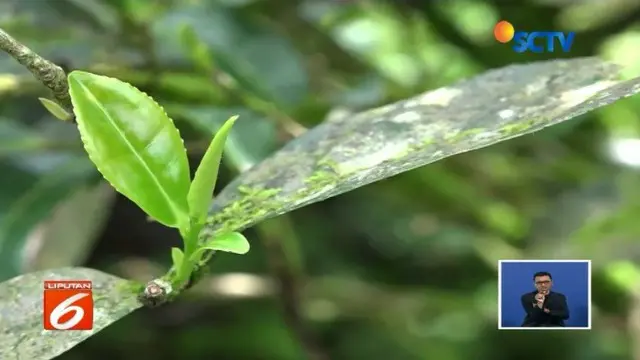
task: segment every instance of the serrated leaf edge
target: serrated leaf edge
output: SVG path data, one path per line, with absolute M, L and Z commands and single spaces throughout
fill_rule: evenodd
M 184 151 L 186 152 L 186 149 L 184 145 L 184 140 L 181 136 L 179 129 L 175 126 L 175 122 L 173 120 L 167 113 L 165 109 L 151 96 L 129 83 L 113 77 L 85 72 L 89 74 L 103 77 L 103 78 L 116 80 L 136 91 L 144 95 L 156 105 L 166 117 L 178 134 Z M 87 149 L 86 140 L 83 134 L 83 132 L 79 131 L 81 140 L 84 148 L 87 155 L 98 170 L 103 179 L 121 194 L 125 195 L 118 187 L 107 179 L 103 174 L 103 170 L 97 163 L 91 154 Z M 157 219 L 154 220 L 166 226 L 172 227 L 171 225 L 165 224 Z M 73 107 L 75 108 L 76 106 L 72 96 L 70 96 Z M 189 183 L 191 182 L 190 171 L 188 171 L 188 177 Z M 79 120 L 77 123 L 77 127 L 83 126 Z M 186 226 L 186 224 L 176 224 L 180 227 Z M 167 198 L 172 198 L 168 195 L 167 193 Z M 149 213 L 149 217 L 154 218 Z M 188 217 L 188 212 L 186 214 Z

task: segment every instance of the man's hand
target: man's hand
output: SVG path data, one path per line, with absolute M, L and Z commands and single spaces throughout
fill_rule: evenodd
M 550 310 L 548 308 L 544 308 L 543 311 L 546 313 L 550 313 Z
M 535 295 L 536 304 L 537 308 L 538 306 L 541 310 L 545 299 L 545 298 L 544 294 L 540 293 L 539 293 Z

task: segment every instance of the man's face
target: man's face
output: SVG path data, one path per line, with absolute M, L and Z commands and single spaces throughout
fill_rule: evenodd
M 534 281 L 536 289 L 540 292 L 546 292 L 550 290 L 552 286 L 552 282 L 550 277 L 548 276 L 538 276 L 540 277 L 535 277 Z

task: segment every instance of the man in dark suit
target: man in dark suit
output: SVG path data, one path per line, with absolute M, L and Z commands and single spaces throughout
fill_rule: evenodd
M 526 313 L 524 320 L 521 327 L 565 327 L 564 320 L 569 319 L 569 311 L 565 295 L 560 293 L 551 291 L 553 283 L 551 274 L 547 272 L 538 272 L 534 274 L 533 278 L 536 291 L 526 293 L 522 295 L 521 300 L 522 305 Z

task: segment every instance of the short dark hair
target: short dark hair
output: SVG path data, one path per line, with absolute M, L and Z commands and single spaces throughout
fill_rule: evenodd
M 539 272 L 536 272 L 533 276 L 534 281 L 536 277 L 548 276 L 552 281 L 552 276 L 549 272 L 543 271 Z

